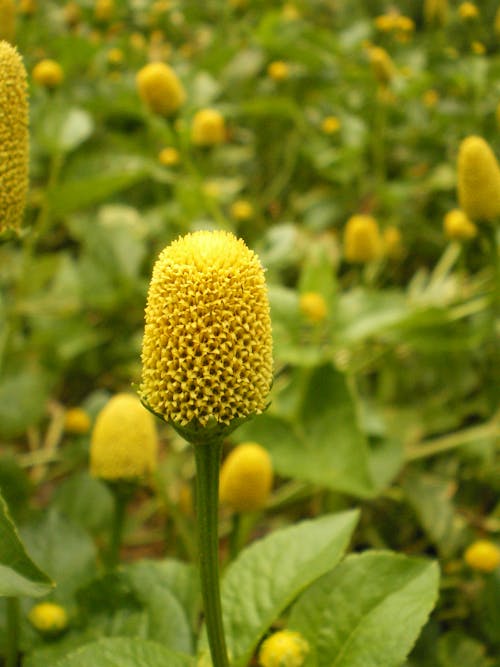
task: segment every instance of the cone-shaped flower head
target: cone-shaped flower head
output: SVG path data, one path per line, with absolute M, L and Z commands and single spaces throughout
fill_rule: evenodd
M 214 109 L 206 108 L 199 111 L 194 115 L 191 131 L 191 139 L 194 144 L 200 146 L 210 146 L 222 143 L 226 140 L 226 131 L 224 118 L 220 112 Z
M 347 261 L 355 263 L 365 263 L 373 260 L 377 258 L 381 255 L 383 249 L 383 245 L 377 221 L 373 217 L 366 215 L 354 215 L 348 220 L 344 233 L 344 253 Z
M 257 256 L 242 241 L 230 233 L 222 231 L 200 231 L 181 237 L 163 250 L 155 265 L 149 290 L 142 354 L 143 370 L 140 392 L 143 402 L 156 413 L 175 426 L 188 426 L 193 430 L 210 426 L 228 425 L 265 410 L 272 379 L 272 343 L 269 305 L 263 269 Z
M 15 35 L 15 31 L 16 9 L 14 0 L 0 0 L 0 40 L 5 40 L 11 43 L 13 43 Z
M 469 218 L 473 220 L 482 219 L 491 220 L 500 215 L 500 169 L 494 153 L 486 141 L 478 136 L 468 136 L 460 145 L 458 157 L 458 197 L 460 206 Z
M 466 563 L 473 569 L 483 572 L 488 573 L 495 571 L 500 565 L 500 548 L 494 543 L 488 540 L 478 540 L 469 546 L 465 552 L 464 558 Z
M 301 634 L 297 632 L 288 630 L 283 630 L 273 634 L 262 643 L 259 653 L 259 665 L 262 667 L 302 667 L 309 651 L 309 644 Z
M 26 73 L 23 63 L 16 49 L 3 40 L 0 44 L 0 232 L 9 229 L 18 230 L 21 225 L 28 187 L 29 140 L 28 125 L 28 109 Z
M 473 239 L 477 234 L 477 228 L 475 224 L 471 222 L 465 213 L 459 209 L 453 209 L 446 214 L 444 218 L 444 229 L 446 237 L 452 240 L 457 240 L 459 241 Z
M 237 512 L 248 512 L 260 510 L 266 505 L 272 488 L 273 478 L 273 470 L 271 458 L 266 449 L 256 443 L 251 442 L 239 444 L 227 457 L 222 464 L 220 475 L 220 489 L 219 494 L 221 502 L 228 505 Z
M 32 607 L 28 615 L 28 618 L 34 628 L 44 635 L 51 636 L 55 636 L 61 633 L 68 626 L 68 616 L 65 608 L 58 604 L 50 602 L 42 602 Z
M 174 70 L 169 66 L 160 62 L 154 62 L 145 66 L 137 73 L 136 80 L 138 91 L 140 96 L 151 111 L 158 114 L 168 116 L 176 112 L 184 102 L 186 97 L 185 91 Z
M 91 438 L 90 453 L 90 467 L 92 475 L 109 481 L 118 480 L 131 480 L 139 478 L 151 472 L 156 468 L 157 456 L 157 436 L 153 417 L 144 407 L 135 395 L 123 393 L 113 396 L 97 416 Z

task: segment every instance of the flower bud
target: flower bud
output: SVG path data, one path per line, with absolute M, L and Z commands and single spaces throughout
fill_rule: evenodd
M 96 0 L 94 7 L 94 17 L 96 21 L 101 22 L 106 22 L 110 21 L 113 17 L 115 10 L 115 5 L 114 0 Z
M 369 48 L 368 54 L 370 63 L 375 77 L 380 84 L 385 86 L 390 82 L 394 75 L 394 65 L 389 55 L 386 50 L 380 47 L 375 47 L 373 46 Z
M 152 112 L 162 115 L 168 116 L 174 114 L 185 101 L 186 96 L 185 91 L 174 70 L 169 66 L 160 62 L 154 62 L 145 66 L 137 73 L 136 80 L 138 91 L 141 98 Z
M 373 217 L 366 215 L 354 215 L 348 221 L 344 233 L 344 252 L 345 258 L 348 262 L 357 263 L 364 263 L 369 262 L 380 257 L 382 250 L 382 242 L 377 222 Z
M 65 414 L 64 428 L 67 433 L 76 434 L 85 434 L 90 430 L 91 424 L 90 418 L 87 412 L 81 408 L 75 407 L 67 410 Z
M 22 60 L 15 48 L 5 41 L 0 41 L 0 145 L 1 149 L 0 170 L 0 232 L 12 229 L 17 231 L 21 226 L 28 188 L 29 141 L 28 124 L 28 109 L 26 73 Z
M 458 196 L 460 207 L 471 220 L 483 219 L 491 220 L 500 215 L 500 169 L 494 153 L 486 141 L 478 136 L 469 136 L 461 142 L 458 155 Z
M 285 80 L 289 78 L 289 67 L 287 63 L 283 61 L 275 61 L 270 63 L 267 69 L 268 76 L 275 81 L 279 82 Z
M 90 448 L 90 467 L 92 475 L 109 481 L 120 480 L 134 480 L 152 472 L 156 468 L 158 441 L 153 417 L 144 407 L 136 396 L 124 393 L 120 393 L 111 398 L 98 415 L 92 432 Z
M 227 457 L 222 464 L 220 475 L 220 490 L 219 495 L 221 503 L 228 504 L 235 512 L 248 512 L 260 510 L 266 505 L 272 488 L 273 478 L 273 470 L 271 458 L 266 449 L 256 443 L 249 442 L 238 445 Z
M 299 296 L 299 308 L 302 314 L 312 323 L 318 323 L 324 320 L 327 314 L 327 306 L 324 298 L 319 292 L 305 292 Z
M 262 667 L 302 667 L 309 652 L 310 648 L 308 643 L 300 633 L 288 630 L 284 630 L 275 633 L 270 636 L 262 643 L 259 653 L 259 665 Z
M 61 84 L 64 78 L 63 69 L 59 63 L 51 59 L 44 59 L 35 65 L 32 72 L 32 75 L 34 82 L 47 88 L 56 88 Z
M 248 200 L 243 199 L 239 199 L 234 201 L 230 208 L 230 214 L 232 219 L 239 222 L 244 222 L 250 220 L 254 215 L 254 209 L 252 205 Z
M 4 40 L 10 43 L 14 43 L 15 34 L 16 6 L 15 5 L 14 0 L 0 0 L 0 40 Z
M 174 166 L 178 164 L 180 160 L 180 153 L 176 148 L 172 147 L 164 147 L 157 156 L 161 164 L 165 166 Z
M 42 602 L 33 606 L 28 615 L 28 618 L 33 627 L 42 634 L 50 637 L 59 635 L 62 631 L 66 629 L 68 625 L 68 616 L 66 610 L 61 605 L 50 602 Z
M 477 228 L 475 224 L 471 222 L 465 213 L 459 209 L 453 209 L 446 214 L 444 218 L 444 229 L 446 237 L 451 240 L 456 240 L 460 241 L 472 239 L 477 235 Z
M 448 0 L 425 0 L 424 5 L 424 17 L 427 24 L 434 24 L 442 26 L 447 22 L 449 8 L 448 4 Z
M 272 344 L 270 314 L 264 271 L 255 253 L 248 249 L 242 240 L 225 231 L 199 231 L 179 238 L 162 251 L 154 267 L 148 295 L 142 354 L 143 371 L 140 392 L 143 402 L 155 413 L 174 425 L 189 440 L 195 441 L 201 429 L 206 439 L 208 425 L 225 434 L 229 426 L 263 411 L 266 407 L 272 379 Z M 179 427 L 188 427 L 189 433 Z
M 401 231 L 396 227 L 392 225 L 385 228 L 383 232 L 383 252 L 388 258 L 396 260 L 400 259 L 405 255 L 405 250 L 403 245 Z
M 323 120 L 321 124 L 321 128 L 324 134 L 331 135 L 336 133 L 340 130 L 341 122 L 338 117 L 330 115 L 331 116 L 326 116 Z
M 201 110 L 196 113 L 193 119 L 191 131 L 191 139 L 193 144 L 200 146 L 210 146 L 222 143 L 226 140 L 226 131 L 224 118 L 220 112 L 214 109 L 207 108 Z
M 465 552 L 464 557 L 465 561 L 470 568 L 486 573 L 490 573 L 496 570 L 500 565 L 500 548 L 494 543 L 488 540 L 478 540 L 470 545 Z
M 460 3 L 458 10 L 458 14 L 462 20 L 470 20 L 478 18 L 479 14 L 479 11 L 477 7 L 474 3 L 467 1 Z

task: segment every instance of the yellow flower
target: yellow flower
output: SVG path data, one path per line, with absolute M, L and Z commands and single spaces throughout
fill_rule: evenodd
M 242 199 L 238 199 L 231 205 L 230 210 L 230 214 L 233 219 L 237 221 L 242 222 L 249 220 L 254 216 L 254 210 L 252 205 L 249 201 Z
M 395 29 L 396 25 L 397 14 L 393 12 L 389 12 L 389 13 L 377 16 L 374 20 L 374 22 L 376 29 L 382 32 L 390 32 Z
M 35 13 L 37 9 L 37 0 L 20 0 L 19 5 L 19 13 L 27 16 L 31 15 Z
M 314 323 L 318 323 L 324 320 L 327 314 L 327 306 L 324 298 L 319 292 L 306 292 L 301 294 L 299 300 L 299 308 L 308 320 Z
M 439 96 L 438 92 L 434 89 L 429 89 L 425 91 L 422 97 L 423 104 L 428 108 L 434 108 L 439 100 Z
M 392 60 L 386 50 L 380 47 L 371 46 L 368 51 L 368 55 L 372 70 L 378 82 L 383 85 L 386 85 L 390 82 L 394 75 L 394 66 Z
M 64 78 L 63 69 L 59 63 L 51 59 L 44 59 L 36 64 L 32 72 L 33 80 L 38 84 L 50 88 L 54 88 L 60 85 Z
M 425 0 L 424 5 L 424 16 L 426 23 L 431 24 L 443 25 L 447 22 L 449 7 L 448 0 Z
M 82 15 L 82 11 L 78 3 L 74 0 L 70 0 L 64 7 L 63 10 L 64 20 L 68 27 L 75 27 L 80 22 Z
M 14 0 L 0 0 L 0 40 L 4 40 L 8 42 L 13 43 L 15 35 L 15 29 L 16 9 Z
M 340 120 L 335 116 L 329 115 L 331 116 L 326 116 L 323 120 L 321 124 L 321 128 L 324 133 L 330 135 L 335 133 L 339 131 L 341 124 Z
M 33 627 L 41 633 L 50 636 L 54 636 L 62 632 L 68 625 L 68 616 L 66 610 L 61 605 L 50 602 L 41 602 L 32 607 L 28 615 L 28 618 Z
M 479 11 L 476 5 L 471 2 L 466 1 L 461 3 L 458 8 L 458 12 L 460 17 L 464 20 L 476 19 L 479 15 Z
M 486 48 L 484 44 L 481 42 L 476 40 L 471 43 L 471 49 L 474 53 L 478 55 L 482 55 L 486 52 Z
M 355 263 L 365 263 L 373 260 L 379 257 L 382 251 L 382 242 L 377 222 L 373 217 L 366 215 L 354 215 L 348 220 L 344 233 L 344 254 L 347 261 Z
M 168 116 L 176 112 L 185 101 L 186 95 L 183 87 L 173 69 L 164 63 L 156 62 L 144 66 L 137 74 L 136 79 L 139 95 L 152 112 Z
M 157 451 L 158 444 L 154 418 L 144 407 L 135 395 L 120 393 L 111 398 L 98 415 L 92 432 L 90 448 L 90 469 L 93 476 L 108 480 L 135 479 L 153 471 L 156 467 Z
M 385 255 L 391 259 L 400 259 L 404 256 L 405 252 L 402 241 L 402 236 L 400 230 L 394 226 L 389 226 L 383 230 L 383 250 Z
M 0 147 L 1 152 L 0 167 L 0 232 L 11 229 L 18 230 L 21 226 L 28 188 L 29 139 L 28 126 L 28 109 L 26 73 L 22 60 L 15 47 L 4 41 L 0 41 Z
M 268 65 L 267 72 L 269 77 L 274 80 L 279 82 L 285 80 L 289 77 L 289 67 L 287 63 L 281 60 L 272 62 Z
M 122 64 L 124 60 L 124 54 L 122 50 L 118 48 L 113 48 L 108 51 L 107 56 L 107 60 L 110 65 L 118 66 Z
M 477 540 L 466 549 L 464 556 L 465 561 L 470 568 L 486 573 L 490 573 L 496 570 L 500 564 L 500 548 L 494 543 L 488 540 Z
M 402 15 L 397 15 L 395 21 L 395 28 L 405 33 L 413 32 L 415 28 L 415 24 L 413 20 L 409 17 Z
M 143 34 L 139 32 L 134 32 L 130 34 L 129 41 L 131 48 L 137 51 L 141 51 L 145 49 L 147 44 L 146 40 Z
M 64 427 L 66 432 L 74 434 L 85 434 L 90 430 L 91 424 L 90 418 L 87 412 L 81 408 L 75 407 L 67 410 L 65 414 Z
M 180 153 L 176 148 L 172 147 L 165 147 L 159 152 L 158 158 L 161 164 L 165 166 L 174 166 L 178 164 L 180 160 Z
M 483 219 L 491 220 L 500 215 L 500 169 L 494 153 L 486 141 L 480 137 L 472 135 L 463 140 L 460 146 L 458 156 L 458 196 L 460 207 L 471 220 Z
M 206 108 L 198 111 L 193 118 L 191 130 L 191 139 L 194 144 L 200 146 L 210 146 L 224 142 L 226 138 L 226 131 L 224 118 L 220 112 L 214 109 Z
M 266 407 L 272 379 L 272 343 L 270 313 L 264 272 L 257 256 L 240 239 L 225 231 L 200 231 L 181 237 L 165 248 L 155 264 L 149 290 L 142 353 L 143 371 L 140 392 L 143 402 L 156 413 L 175 426 L 189 426 L 192 431 L 211 425 L 215 428 L 249 416 L 263 411 Z
M 101 22 L 106 22 L 110 21 L 113 17 L 115 10 L 115 5 L 114 0 L 96 0 L 94 7 L 94 17 L 96 21 Z
M 460 240 L 458 241 L 473 239 L 477 234 L 477 228 L 475 224 L 471 222 L 465 213 L 459 209 L 453 209 L 446 214 L 444 218 L 444 229 L 446 237 L 452 240 Z
M 237 512 L 247 512 L 256 511 L 265 507 L 271 491 L 273 482 L 273 470 L 271 458 L 266 449 L 256 443 L 250 442 L 238 445 L 227 457 L 221 466 L 219 495 L 221 503 L 226 504 Z
M 262 667 L 302 667 L 310 649 L 308 643 L 300 633 L 288 630 L 284 630 L 275 633 L 268 637 L 262 644 L 259 651 L 259 665 Z

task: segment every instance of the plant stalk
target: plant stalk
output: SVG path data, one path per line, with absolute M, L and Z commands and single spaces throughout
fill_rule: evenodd
M 6 597 L 6 642 L 5 667 L 17 667 L 18 661 L 19 626 L 19 599 L 16 597 Z
M 114 569 L 119 563 L 120 550 L 122 542 L 126 512 L 129 495 L 123 492 L 120 489 L 112 488 L 115 504 L 113 520 L 111 531 L 107 565 L 109 569 Z

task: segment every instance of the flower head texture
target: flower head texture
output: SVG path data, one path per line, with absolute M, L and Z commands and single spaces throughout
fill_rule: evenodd
M 93 476 L 110 481 L 117 480 L 131 480 L 142 477 L 156 468 L 157 450 L 158 446 L 154 418 L 144 407 L 135 395 L 120 393 L 111 398 L 98 415 L 92 432 L 90 448 L 90 468 Z
M 142 400 L 150 409 L 175 426 L 207 427 L 208 423 L 228 426 L 235 420 L 244 419 L 265 409 L 272 379 L 272 343 L 270 314 L 264 271 L 257 256 L 240 239 L 225 231 L 199 231 L 179 238 L 163 250 L 155 265 L 148 293 L 142 354 L 143 371 L 140 392 Z
M 186 97 L 185 91 L 174 70 L 169 66 L 160 62 L 154 62 L 146 65 L 137 73 L 136 80 L 138 91 L 141 98 L 152 112 L 162 115 L 168 116 L 174 114 L 184 102 Z
M 15 35 L 15 30 L 16 8 L 14 0 L 0 0 L 0 40 L 5 40 L 8 42 L 13 43 Z
M 373 217 L 366 215 L 354 215 L 348 220 L 344 233 L 344 252 L 346 260 L 353 263 L 365 263 L 376 259 L 381 255 L 383 248 L 382 240 L 377 222 Z
M 26 73 L 22 60 L 16 49 L 3 40 L 0 44 L 0 231 L 11 229 L 18 230 L 21 225 L 28 188 L 29 139 L 28 126 L 28 107 Z
M 198 111 L 194 116 L 191 131 L 191 139 L 194 144 L 200 146 L 210 146 L 222 143 L 226 140 L 226 131 L 224 118 L 220 112 L 214 109 L 206 108 Z
M 472 135 L 463 140 L 460 146 L 458 156 L 458 196 L 460 207 L 471 220 L 483 219 L 491 220 L 500 215 L 500 168 L 492 150 L 486 141 L 480 137 Z
M 309 651 L 309 644 L 301 634 L 297 632 L 288 630 L 283 630 L 273 634 L 262 643 L 259 653 L 259 665 L 262 667 L 302 667 Z
M 470 568 L 483 572 L 488 573 L 495 571 L 500 565 L 500 548 L 494 543 L 488 540 L 481 539 L 476 541 L 469 546 L 465 552 L 464 557 L 465 561 Z
M 265 506 L 271 491 L 273 480 L 273 468 L 271 458 L 266 449 L 257 443 L 249 442 L 241 444 L 234 448 L 224 461 L 221 468 L 220 477 L 220 501 L 229 506 L 237 512 L 248 512 L 260 510 Z
M 33 606 L 28 615 L 28 619 L 36 630 L 45 635 L 56 635 L 62 632 L 68 626 L 68 616 L 65 608 L 58 604 L 50 602 L 43 602 Z

